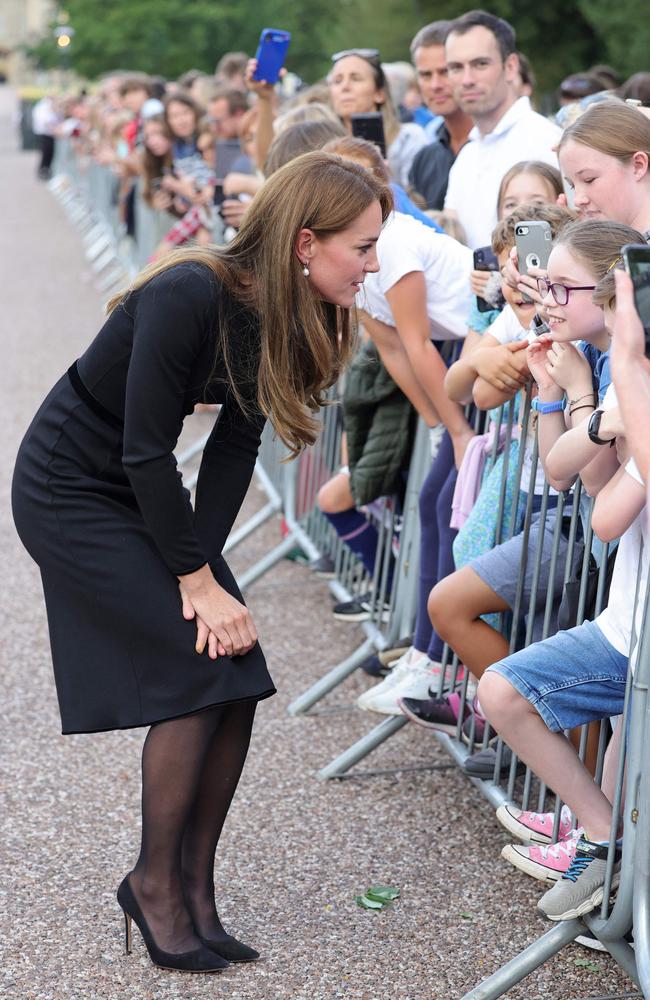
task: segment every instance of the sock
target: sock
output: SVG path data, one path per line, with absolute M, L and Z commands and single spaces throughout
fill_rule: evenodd
M 361 561 L 365 569 L 370 575 L 374 574 L 378 543 L 378 532 L 372 523 L 355 507 L 335 514 L 324 512 L 324 516 L 328 519 L 341 539 Z M 391 554 L 387 582 L 387 594 L 391 593 L 394 561 Z

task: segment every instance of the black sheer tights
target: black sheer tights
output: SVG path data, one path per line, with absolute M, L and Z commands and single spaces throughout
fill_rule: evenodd
M 158 946 L 173 954 L 199 948 L 198 935 L 216 940 L 226 937 L 215 909 L 213 876 L 214 856 L 224 822 L 244 764 L 249 744 L 256 703 L 248 701 L 211 709 L 180 719 L 159 723 L 151 727 L 144 743 L 142 759 L 142 838 L 139 858 L 130 876 L 130 883 Z

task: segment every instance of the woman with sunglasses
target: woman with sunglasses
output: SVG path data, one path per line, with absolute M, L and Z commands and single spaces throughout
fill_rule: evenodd
M 328 77 L 331 103 L 348 131 L 352 130 L 351 115 L 380 112 L 382 116 L 386 148 L 386 156 L 393 180 L 404 187 L 408 185 L 408 174 L 416 153 L 427 144 L 427 138 L 422 128 L 414 123 L 400 124 L 397 116 L 387 80 L 380 62 L 378 49 L 350 49 L 335 53 L 332 57 L 333 67 Z

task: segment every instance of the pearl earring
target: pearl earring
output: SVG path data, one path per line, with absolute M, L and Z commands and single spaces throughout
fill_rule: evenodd
M 303 274 L 305 277 L 309 277 L 310 273 L 309 267 L 306 263 L 303 267 Z

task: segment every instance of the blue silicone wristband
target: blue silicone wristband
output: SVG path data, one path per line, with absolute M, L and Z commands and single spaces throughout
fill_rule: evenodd
M 532 402 L 531 407 L 539 413 L 544 414 L 561 411 L 565 408 L 565 399 L 549 402 L 540 402 L 539 398 L 535 397 Z

